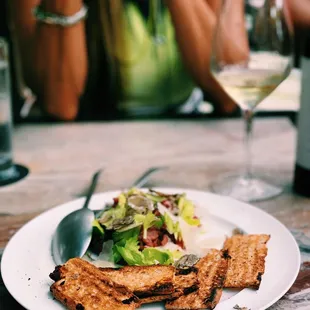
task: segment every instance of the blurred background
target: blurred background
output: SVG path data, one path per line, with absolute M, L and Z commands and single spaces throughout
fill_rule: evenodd
M 84 74 L 84 81 L 76 82 L 83 84 L 74 96 L 68 89 L 73 85 L 66 80 L 62 80 L 63 86 L 55 85 L 55 81 L 46 81 L 31 71 L 30 67 L 53 69 L 56 72 L 64 67 L 56 64 L 62 62 L 67 64 L 67 57 L 54 54 L 59 60 L 53 63 L 51 54 L 44 55 L 49 47 L 54 46 L 57 39 L 53 29 L 43 26 L 40 41 L 38 36 L 35 43 L 27 40 L 27 28 L 34 21 L 30 8 L 41 1 L 32 0 L 28 1 L 0 1 L 0 35 L 7 39 L 10 46 L 13 110 L 14 123 L 33 122 L 90 121 L 133 119 L 190 118 L 219 118 L 240 116 L 240 110 L 231 99 L 221 92 L 210 77 L 202 77 L 202 70 L 192 65 L 190 58 L 197 58 L 195 52 L 188 56 L 188 49 L 195 49 L 194 43 L 195 38 L 190 38 L 186 44 L 178 41 L 178 33 L 186 33 L 181 29 L 177 29 L 177 35 L 173 25 L 177 22 L 170 14 L 163 1 L 126 0 L 122 1 L 85 1 L 89 9 L 85 25 L 85 38 L 78 34 L 77 42 L 73 43 L 72 64 L 79 69 L 73 69 L 74 74 Z M 295 43 L 294 68 L 288 78 L 276 91 L 257 107 L 257 116 L 284 115 L 294 119 L 299 107 L 300 81 L 300 55 L 303 33 L 300 29 L 295 34 Z M 211 44 L 206 33 L 202 44 Z M 187 29 L 193 26 L 189 20 Z M 209 6 L 217 2 L 210 0 Z M 57 0 L 51 11 L 57 7 Z M 79 41 L 85 39 L 85 46 Z M 43 1 L 43 3 L 52 3 L 52 1 Z M 44 80 L 40 85 L 37 80 Z M 28 54 L 37 53 L 35 57 Z M 86 47 L 85 55 L 81 54 Z

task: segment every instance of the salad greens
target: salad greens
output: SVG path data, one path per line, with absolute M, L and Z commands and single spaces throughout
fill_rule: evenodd
M 148 229 L 155 226 L 157 228 L 161 228 L 164 224 L 164 219 L 155 215 L 151 212 L 149 212 L 145 215 L 139 214 L 137 214 L 134 216 L 136 224 L 141 225 L 142 225 L 143 229 L 143 238 L 146 239 L 147 237 L 147 233 Z
M 168 214 L 169 213 L 164 213 L 164 221 L 166 225 L 167 231 L 170 233 L 168 234 L 174 235 L 175 239 L 177 240 L 182 239 L 182 235 L 180 227 L 179 222 L 174 222 Z
M 110 206 L 104 209 L 98 217 L 93 221 L 93 233 L 91 245 L 89 250 L 101 257 L 110 257 L 114 264 L 121 265 L 147 265 L 162 264 L 167 265 L 172 264 L 182 256 L 186 247 L 182 235 L 181 225 L 200 226 L 200 221 L 195 215 L 195 207 L 193 203 L 187 199 L 185 194 L 166 194 L 151 190 L 147 192 L 134 188 L 126 192 L 122 193 L 114 199 L 114 203 Z M 102 253 L 108 249 L 110 253 Z
M 139 236 L 140 230 L 136 228 L 130 230 L 123 233 L 116 233 L 113 237 L 114 244 L 113 251 L 113 255 L 115 263 L 119 263 L 122 259 L 129 265 L 143 265 L 166 264 L 172 264 L 174 261 L 173 253 L 168 250 L 159 250 L 155 248 L 144 248 L 141 252 L 140 250 L 138 238 Z
M 190 225 L 195 226 L 199 226 L 200 224 L 200 220 L 196 217 L 195 216 L 195 212 L 194 207 L 195 209 L 193 202 L 192 202 L 188 200 L 183 196 L 179 198 L 178 205 L 180 216 Z

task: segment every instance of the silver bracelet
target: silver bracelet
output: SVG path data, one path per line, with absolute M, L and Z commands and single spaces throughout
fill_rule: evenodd
M 69 27 L 74 25 L 78 23 L 87 17 L 88 9 L 86 5 L 83 5 L 80 10 L 76 13 L 70 16 L 63 15 L 59 14 L 56 14 L 44 11 L 41 6 L 36 6 L 33 10 L 33 16 L 39 21 L 46 24 L 52 25 L 56 25 L 64 27 Z

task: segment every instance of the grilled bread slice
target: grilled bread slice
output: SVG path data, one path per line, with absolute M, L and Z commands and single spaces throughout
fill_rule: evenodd
M 141 304 L 145 304 L 159 302 L 170 300 L 171 300 L 179 296 L 174 293 L 166 295 L 157 295 L 146 297 L 140 298 L 139 300 Z
M 170 294 L 166 295 L 156 295 L 148 297 L 140 298 L 140 301 L 142 304 L 163 301 L 174 300 L 182 295 L 192 293 L 198 289 L 198 276 L 197 278 L 198 269 L 195 267 L 184 269 L 175 269 L 174 286 L 174 292 Z
M 137 308 L 140 304 L 137 297 L 127 288 L 115 283 L 103 274 L 98 268 L 87 262 L 79 258 L 75 258 L 70 260 L 62 266 L 58 266 L 50 276 L 56 282 L 52 284 L 50 289 L 54 297 L 66 306 L 68 309 L 81 310 L 85 309 L 90 310 L 96 309 L 127 310 L 132 310 Z
M 197 276 L 198 280 L 198 289 L 193 292 L 186 294 L 186 290 L 183 295 L 172 301 L 168 301 L 166 304 L 166 309 L 212 309 L 216 306 L 220 299 L 222 294 L 222 288 L 225 278 L 228 266 L 228 259 L 229 257 L 225 251 L 211 250 L 207 255 L 198 262 L 195 266 L 198 270 Z
M 265 258 L 267 255 L 268 250 L 266 245 L 271 235 L 262 234 L 260 235 L 236 235 L 226 240 L 223 248 L 228 251 L 229 256 L 231 257 L 224 286 L 226 288 L 242 288 L 251 287 L 257 289 L 259 288 L 265 269 Z
M 175 268 L 172 266 L 154 265 L 152 266 L 126 266 L 119 269 L 107 268 L 100 268 L 102 274 L 109 278 L 114 282 L 122 286 L 126 286 L 130 290 L 137 296 L 140 298 L 159 295 L 166 295 L 174 293 L 174 286 Z
M 180 291 L 180 295 L 188 294 L 197 290 L 199 284 L 197 275 L 198 271 L 197 267 L 194 266 L 189 268 L 183 269 L 176 269 L 174 285 L 176 293 Z
M 198 280 L 197 276 L 198 268 L 193 267 L 186 269 L 175 269 L 174 285 L 174 289 L 173 293 L 164 295 L 155 295 L 147 297 L 140 298 L 141 304 L 163 301 L 173 300 L 181 296 L 181 295 L 188 294 L 197 290 L 198 288 Z

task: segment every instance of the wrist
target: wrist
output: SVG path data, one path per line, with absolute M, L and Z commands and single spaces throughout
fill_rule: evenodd
M 62 15 L 67 15 L 69 16 L 74 14 L 78 12 L 81 8 L 83 4 L 83 1 L 81 0 L 42 0 L 40 5 L 42 9 L 50 13 Z
M 44 5 L 40 4 L 40 5 L 33 8 L 32 13 L 34 17 L 37 21 L 41 23 L 63 27 L 71 27 L 79 23 L 87 17 L 88 9 L 81 1 L 81 5 L 79 9 L 75 10 L 75 8 L 79 1 L 73 2 L 69 2 L 69 1 L 65 3 L 66 6 L 58 0 L 53 3 L 45 1 Z M 73 5 L 68 5 L 72 3 Z

